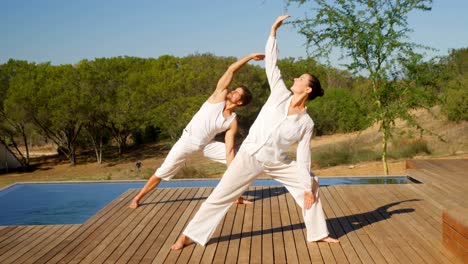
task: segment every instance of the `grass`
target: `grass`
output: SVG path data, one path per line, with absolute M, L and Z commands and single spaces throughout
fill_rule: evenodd
M 348 142 L 341 144 L 333 144 L 325 146 L 313 154 L 313 160 L 321 167 L 328 167 L 345 164 L 351 164 L 366 161 L 374 161 L 380 159 L 380 154 L 372 149 L 369 149 L 362 145 L 358 143 L 353 143 Z
M 313 159 L 321 168 L 347 164 L 353 164 L 361 162 L 381 160 L 381 151 L 372 149 L 372 148 L 368 146 L 373 144 L 365 144 L 361 141 L 349 141 L 339 144 L 331 144 L 322 147 L 313 154 Z M 420 154 L 431 154 L 427 143 L 425 140 L 417 139 L 400 139 L 393 141 L 388 150 L 388 158 L 397 160 L 411 158 Z

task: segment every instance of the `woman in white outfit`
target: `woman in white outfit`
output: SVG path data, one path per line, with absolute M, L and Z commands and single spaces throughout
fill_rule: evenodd
M 205 245 L 232 204 L 255 180 L 259 174 L 266 173 L 285 186 L 303 210 L 303 216 L 307 231 L 307 241 L 339 242 L 329 236 L 324 214 L 318 194 L 318 178 L 310 173 L 311 156 L 310 151 L 310 144 L 314 123 L 306 111 L 306 102 L 324 94 L 317 77 L 307 73 L 295 79 L 290 93 L 283 81 L 277 65 L 278 52 L 276 40 L 276 32 L 288 15 L 284 15 L 277 18 L 273 25 L 266 45 L 265 56 L 265 68 L 271 91 L 270 95 L 250 129 L 249 134 L 242 144 L 239 151 L 223 176 L 220 182 L 200 208 L 177 241 L 171 248 L 175 250 L 181 249 L 193 241 L 201 245 Z M 297 143 L 297 161 L 288 160 L 286 153 L 291 146 Z
M 163 163 L 145 185 L 132 201 L 129 207 L 133 209 L 139 207 L 139 201 L 149 192 L 158 186 L 161 180 L 170 180 L 180 169 L 183 165 L 186 158 L 190 155 L 196 152 L 202 152 L 204 156 L 215 161 L 227 164 L 229 166 L 234 157 L 235 134 L 237 133 L 238 125 L 234 109 L 238 106 L 247 105 L 251 100 L 252 96 L 246 87 L 240 86 L 231 91 L 227 90 L 232 81 L 235 73 L 250 60 L 262 60 L 265 56 L 261 53 L 252 53 L 230 65 L 224 74 L 218 81 L 216 89 L 202 106 L 185 128 L 181 137 L 172 148 Z M 214 141 L 216 134 L 226 131 L 225 136 L 225 143 Z M 252 202 L 245 200 L 241 197 L 237 202 L 246 204 Z

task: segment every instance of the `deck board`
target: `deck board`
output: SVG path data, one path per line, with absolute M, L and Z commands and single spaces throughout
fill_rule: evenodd
M 301 209 L 284 187 L 250 187 L 243 196 L 255 202 L 251 205 L 232 205 L 211 239 L 205 247 L 193 244 L 177 252 L 170 251 L 170 247 L 214 188 L 186 188 L 158 189 L 144 197 L 141 207 L 134 210 L 128 208 L 128 204 L 138 191 L 134 189 L 129 190 L 110 203 L 87 221 L 79 225 L 23 226 L 0 226 L 0 263 L 246 263 L 452 263 L 457 263 L 456 258 L 442 246 L 442 230 L 441 213 L 443 209 L 459 206 L 468 207 L 467 160 L 441 160 L 433 161 L 417 160 L 408 162 L 408 174 L 424 184 L 368 185 L 329 186 L 320 188 L 320 196 L 331 235 L 340 239 L 340 244 L 307 242 Z

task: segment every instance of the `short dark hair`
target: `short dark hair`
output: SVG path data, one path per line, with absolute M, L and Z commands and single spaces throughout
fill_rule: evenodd
M 319 79 L 315 76 L 311 74 L 309 74 L 311 78 L 311 79 L 309 82 L 309 87 L 313 88 L 312 89 L 311 93 L 309 93 L 308 98 L 309 101 L 311 101 L 318 97 L 320 97 L 324 95 L 324 91 L 321 86 Z
M 243 94 L 241 98 L 242 103 L 241 106 L 243 106 L 247 105 L 251 102 L 253 97 L 252 94 L 248 88 L 244 86 L 240 86 L 237 88 L 241 88 L 243 90 Z

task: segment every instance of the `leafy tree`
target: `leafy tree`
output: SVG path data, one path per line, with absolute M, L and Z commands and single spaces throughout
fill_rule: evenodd
M 448 119 L 455 122 L 466 121 L 468 120 L 468 61 L 468 48 L 463 48 L 456 50 L 452 50 L 447 58 L 441 64 L 445 66 L 446 72 L 449 77 L 444 80 L 441 86 L 445 88 L 441 96 L 442 104 L 442 111 L 447 115 Z
M 82 100 L 81 93 L 79 75 L 77 69 L 71 65 L 49 66 L 45 72 L 46 80 L 37 92 L 35 103 L 38 109 L 32 115 L 35 123 L 43 132 L 45 136 L 52 140 L 59 148 L 59 152 L 63 153 L 68 159 L 71 165 L 76 165 L 76 145 L 79 134 L 83 126 L 85 117 L 83 111 L 84 106 L 87 102 Z
M 28 166 L 30 161 L 29 148 L 29 138 L 35 131 L 33 124 L 34 120 L 32 114 L 38 109 L 34 103 L 38 89 L 42 86 L 45 81 L 45 77 L 41 72 L 50 65 L 46 64 L 38 65 L 24 61 L 9 60 L 6 64 L 2 65 L 2 70 L 1 85 L 3 93 L 2 97 L 3 103 L 0 109 L 0 129 L 5 138 L 13 145 L 16 154 L 21 157 L 23 165 Z M 19 147 L 19 143 L 16 138 L 21 138 L 23 144 L 25 148 L 24 154 Z
M 312 7 L 316 13 L 314 18 L 297 19 L 292 22 L 307 39 L 307 45 L 316 49 L 315 55 L 328 56 L 333 49 L 341 51 L 349 62 L 343 64 L 354 73 L 363 73 L 368 75 L 372 85 L 370 90 L 374 104 L 374 110 L 371 115 L 374 121 L 379 122 L 382 135 L 382 157 L 384 173 L 388 175 L 387 156 L 387 144 L 396 118 L 403 118 L 415 124 L 415 120 L 407 113 L 410 108 L 417 106 L 419 102 L 412 97 L 410 103 L 406 101 L 407 95 L 412 93 L 412 86 L 402 85 L 397 81 L 403 77 L 400 72 L 406 59 L 415 56 L 415 49 L 423 47 L 407 41 L 410 30 L 407 20 L 409 13 L 414 10 L 430 11 L 431 0 L 392 0 L 388 1 L 380 0 L 352 0 L 348 1 L 338 0 L 333 1 L 319 0 L 314 0 Z M 287 0 L 288 4 L 295 2 L 303 5 L 310 1 L 302 0 Z

